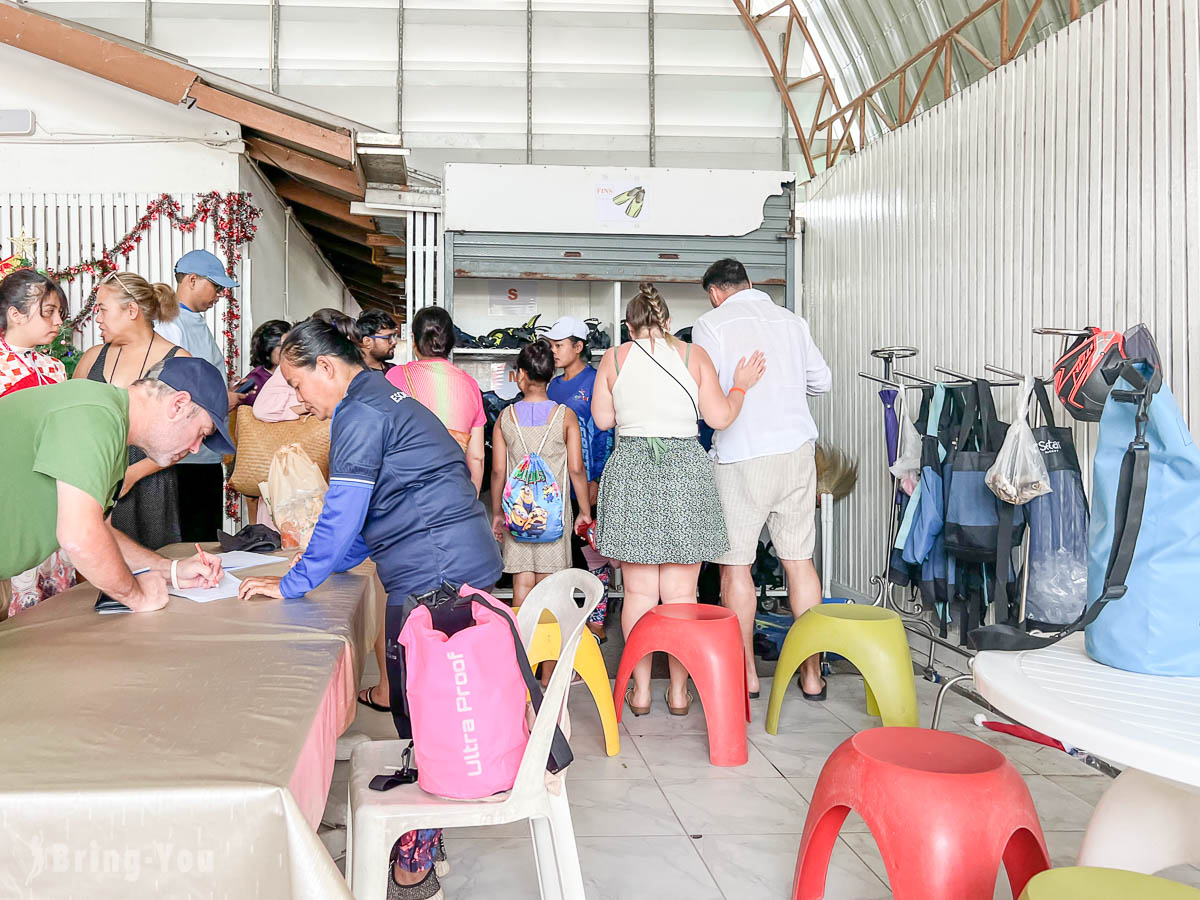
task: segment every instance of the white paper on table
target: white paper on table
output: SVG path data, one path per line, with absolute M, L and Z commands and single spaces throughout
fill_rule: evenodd
M 227 571 L 256 566 L 285 562 L 286 558 L 266 554 L 243 551 L 228 551 L 217 554 L 222 563 L 223 569 Z
M 180 589 L 169 588 L 169 593 L 173 596 L 184 598 L 200 603 L 205 603 L 237 596 L 241 581 L 228 572 L 224 572 L 222 580 L 214 587 L 210 588 Z

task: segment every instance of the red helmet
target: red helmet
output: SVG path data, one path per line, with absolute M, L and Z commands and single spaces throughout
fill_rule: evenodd
M 1054 386 L 1060 400 L 1073 418 L 1083 421 L 1099 421 L 1111 387 L 1103 373 L 1104 369 L 1126 357 L 1124 335 L 1115 331 L 1105 331 L 1090 326 L 1087 334 L 1079 337 L 1056 362 L 1054 368 Z

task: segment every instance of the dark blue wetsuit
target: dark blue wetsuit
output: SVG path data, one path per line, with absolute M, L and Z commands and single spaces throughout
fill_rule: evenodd
M 346 571 L 371 556 L 388 596 L 388 651 L 389 671 L 399 628 L 391 624 L 408 596 L 430 592 L 446 581 L 489 589 L 502 573 L 502 560 L 486 512 L 475 493 L 462 450 L 433 413 L 373 371 L 357 374 L 335 411 L 331 422 L 330 481 L 324 507 L 305 553 L 279 585 L 285 598 L 301 597 L 336 571 Z M 394 680 L 392 706 L 402 737 L 408 726 L 396 694 L 399 679 Z

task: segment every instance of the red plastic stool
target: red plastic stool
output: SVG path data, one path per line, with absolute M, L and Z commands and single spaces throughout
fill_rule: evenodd
M 644 656 L 655 651 L 665 651 L 676 657 L 689 673 L 698 691 L 705 715 L 709 738 L 710 762 L 715 766 L 740 766 L 748 761 L 746 724 L 751 718 L 746 682 L 746 664 L 740 627 L 736 615 L 725 607 L 685 603 L 656 606 L 641 617 L 628 636 L 620 662 L 614 688 L 614 701 L 619 722 L 623 711 L 625 690 L 633 668 Z
M 797 861 L 792 900 L 817 900 L 824 896 L 827 867 L 839 831 L 851 808 L 862 816 L 879 846 L 895 900 L 992 900 L 1001 860 L 1006 869 L 1014 897 L 1019 896 L 1030 878 L 1050 866 L 1044 838 L 1028 787 L 1004 755 L 991 746 L 960 734 L 894 726 L 865 730 L 846 740 L 833 752 L 822 769 L 807 816 Z

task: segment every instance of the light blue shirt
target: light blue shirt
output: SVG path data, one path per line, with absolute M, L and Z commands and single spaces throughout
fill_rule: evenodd
M 184 349 L 194 357 L 206 360 L 215 366 L 224 376 L 225 370 L 225 359 L 207 322 L 205 314 L 193 311 L 181 305 L 178 317 L 172 321 L 156 323 L 155 331 L 168 340 Z M 209 464 L 220 463 L 221 455 L 203 446 L 201 450 L 184 458 L 179 464 Z

